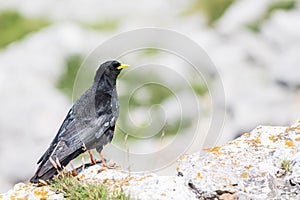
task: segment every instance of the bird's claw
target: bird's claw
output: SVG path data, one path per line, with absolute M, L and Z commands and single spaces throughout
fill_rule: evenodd
M 102 167 L 104 168 L 113 169 L 117 166 L 116 165 L 115 163 L 102 163 Z

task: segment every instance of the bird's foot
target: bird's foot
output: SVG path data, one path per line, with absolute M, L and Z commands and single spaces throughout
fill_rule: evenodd
M 106 169 L 113 169 L 117 166 L 113 163 L 114 164 L 110 163 L 106 163 L 106 161 L 104 157 L 101 152 L 98 152 L 100 158 L 102 163 L 102 166 L 103 170 Z
M 102 163 L 102 167 L 98 170 L 98 173 L 102 173 L 101 172 L 106 170 L 109 169 L 116 169 L 117 167 L 118 166 L 114 163 L 104 163 L 106 162 Z
M 102 166 L 103 168 L 114 169 L 116 168 L 116 164 L 114 163 L 104 163 L 106 162 L 102 163 Z

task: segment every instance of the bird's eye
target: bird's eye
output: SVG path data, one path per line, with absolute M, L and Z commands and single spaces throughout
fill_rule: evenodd
M 114 68 L 116 68 L 120 66 L 121 64 L 118 62 L 114 61 L 112 64 Z

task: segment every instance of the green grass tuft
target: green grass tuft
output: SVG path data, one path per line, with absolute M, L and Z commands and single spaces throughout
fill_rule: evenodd
M 55 177 L 51 182 L 50 180 L 50 186 L 51 188 L 59 193 L 62 193 L 67 200 L 100 200 L 130 200 L 129 196 L 128 196 L 121 192 L 111 192 L 103 185 L 98 184 L 84 183 L 77 180 L 73 177 L 67 177 L 59 178 Z
M 283 168 L 286 172 L 290 172 L 291 162 L 292 161 L 284 160 L 283 160 L 281 164 L 282 170 Z
M 36 31 L 50 24 L 51 23 L 45 20 L 46 19 L 35 18 L 31 18 L 25 17 L 21 15 L 15 11 L 1 11 L 0 14 L 0 48 L 4 48 L 5 47 L 9 44 L 15 41 L 19 40 L 23 38 L 28 34 L 32 32 Z

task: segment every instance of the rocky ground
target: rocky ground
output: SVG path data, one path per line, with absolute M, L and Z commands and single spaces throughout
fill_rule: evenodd
M 95 165 L 83 170 L 77 177 L 82 183 L 100 183 L 105 185 L 112 190 L 122 190 L 126 194 L 130 194 L 130 198 L 135 199 L 300 199 L 300 178 L 299 174 L 300 170 L 300 121 L 296 125 L 289 127 L 260 126 L 223 146 L 217 146 L 189 155 L 182 155 L 178 163 L 177 172 L 174 172 L 174 176 L 158 176 L 154 174 L 131 174 L 127 171 L 119 169 L 105 169 L 104 171 L 100 165 Z M 58 194 L 47 186 L 37 187 L 36 185 L 28 183 L 19 183 L 6 193 L 0 194 L 0 199 L 63 199 L 63 194 Z

